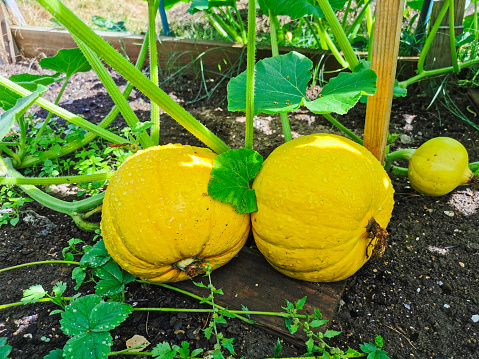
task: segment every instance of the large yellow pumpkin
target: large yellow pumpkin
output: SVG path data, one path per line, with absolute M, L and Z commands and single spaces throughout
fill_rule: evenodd
M 387 174 L 377 159 L 365 148 L 346 138 L 329 134 L 315 134 L 297 138 L 278 147 L 267 158 L 253 185 L 256 194 L 258 211 L 251 214 L 253 233 L 258 248 L 273 267 L 284 274 L 297 279 L 316 282 L 329 282 L 342 280 L 354 274 L 371 256 L 376 245 L 385 241 L 386 230 L 393 208 L 393 188 Z
M 135 275 L 153 282 L 172 282 L 184 280 L 197 274 L 207 263 L 215 269 L 225 264 L 237 254 L 246 241 L 250 227 L 250 214 L 239 215 L 232 206 L 213 199 L 206 193 L 215 154 L 208 149 L 181 145 L 154 146 L 138 152 L 123 163 L 111 179 L 103 203 L 101 228 L 105 246 L 112 258 L 125 270 Z

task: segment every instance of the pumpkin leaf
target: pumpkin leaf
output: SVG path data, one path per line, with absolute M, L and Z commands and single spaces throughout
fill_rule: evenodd
M 289 16 L 292 20 L 300 18 L 306 16 L 313 15 L 320 18 L 325 17 L 319 5 L 312 5 L 316 2 L 308 0 L 262 0 L 261 5 L 269 9 L 276 15 L 285 15 Z M 347 0 L 331 0 L 329 2 L 333 10 L 338 10 L 343 8 Z
M 229 203 L 236 207 L 236 211 L 241 214 L 257 211 L 255 191 L 252 188 L 252 182 L 256 175 L 260 170 L 262 166 L 263 160 L 262 156 L 254 150 L 244 148 L 242 149 L 230 150 L 215 157 L 211 174 L 211 178 L 208 184 L 208 194 L 215 199 L 225 203 Z
M 39 64 L 42 68 L 46 68 L 60 73 L 64 73 L 69 79 L 73 74 L 80 72 L 87 72 L 91 70 L 91 67 L 87 60 L 79 48 L 75 48 L 71 49 L 62 49 L 58 51 L 57 55 L 40 60 Z
M 14 123 L 19 120 L 41 95 L 41 94 L 47 90 L 47 88 L 43 86 L 39 85 L 38 90 L 25 97 L 20 98 L 16 101 L 15 105 L 9 108 L 9 110 L 4 113 L 0 116 L 0 141 L 4 138 L 10 130 Z M 2 107 L 6 103 L 7 107 L 11 105 L 9 102 L 4 102 L 4 99 L 2 99 Z M 10 100 L 14 100 L 12 97 Z
M 13 75 L 9 77 L 9 80 L 16 83 L 26 89 L 32 92 L 36 90 L 39 85 L 47 86 L 57 81 L 60 81 L 64 79 L 59 78 L 59 74 L 49 75 L 38 75 L 25 73 L 23 74 Z
M 305 106 L 314 113 L 321 114 L 334 112 L 340 114 L 344 114 L 359 101 L 362 95 L 372 95 L 377 91 L 376 83 L 377 77 L 374 71 L 362 61 L 356 67 L 352 73 L 341 72 L 337 77 L 330 80 L 328 84 L 324 86 L 317 98 L 313 101 L 306 101 Z
M 100 267 L 96 268 L 95 273 L 101 280 L 96 284 L 95 289 L 97 294 L 104 296 L 111 296 L 117 294 L 121 292 L 125 289 L 125 285 L 135 280 L 135 276 L 134 276 L 120 268 L 117 263 L 110 259 L 109 261 Z
M 255 115 L 260 112 L 271 114 L 291 112 L 301 106 L 306 98 L 306 93 L 307 85 L 311 78 L 312 61 L 303 55 L 293 51 L 290 53 L 260 60 L 255 66 L 254 110 Z M 245 111 L 246 107 L 246 71 L 229 81 L 227 88 L 228 104 L 228 110 L 233 111 Z

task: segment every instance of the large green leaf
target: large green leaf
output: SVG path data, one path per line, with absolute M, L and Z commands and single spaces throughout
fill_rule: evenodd
M 18 99 L 15 106 L 10 108 L 10 109 L 0 116 L 0 140 L 2 140 L 10 130 L 11 128 L 18 119 L 25 114 L 25 113 L 41 95 L 41 94 L 45 92 L 47 88 L 45 86 L 39 85 L 38 90 L 25 97 Z
M 64 347 L 64 353 L 66 359 L 106 359 L 111 351 L 112 339 L 110 332 L 86 332 L 75 336 L 67 341 Z
M 311 78 L 312 61 L 303 55 L 294 51 L 287 54 L 260 60 L 255 66 L 255 75 L 254 114 L 261 112 L 272 114 L 283 112 L 290 112 L 298 108 L 303 102 L 306 97 L 306 91 L 307 85 Z M 246 71 L 234 78 L 227 85 L 228 101 L 228 109 L 231 111 L 245 111 L 246 107 Z
M 192 0 L 191 5 L 188 11 L 189 13 L 193 14 L 197 12 L 211 10 L 209 9 L 216 8 L 226 6 L 232 6 L 235 4 L 236 0 Z
M 319 5 L 316 5 L 316 1 L 312 0 L 262 0 L 262 5 L 269 9 L 276 15 L 286 15 L 293 19 L 298 19 L 302 17 L 312 15 L 316 16 L 320 18 L 325 17 Z M 343 8 L 347 0 L 331 0 L 329 2 L 333 10 L 338 10 Z
M 53 57 L 45 58 L 40 61 L 39 64 L 42 68 L 47 68 L 60 73 L 65 73 L 68 78 L 74 74 L 80 72 L 87 72 L 91 70 L 91 67 L 87 60 L 79 48 L 72 49 L 65 49 L 59 50 L 57 54 Z
M 96 293 L 101 295 L 110 296 L 121 292 L 125 289 L 125 285 L 135 280 L 134 276 L 128 273 L 119 267 L 117 263 L 116 263 L 111 259 L 100 267 L 96 268 L 95 275 L 102 279 L 95 285 Z
M 305 106 L 311 111 L 315 113 L 321 114 L 334 112 L 340 114 L 344 114 L 359 101 L 362 95 L 373 95 L 376 90 L 376 83 L 377 77 L 374 71 L 370 69 L 361 62 L 352 73 L 341 72 L 337 77 L 330 80 L 328 84 L 324 86 L 317 98 L 313 101 L 306 101 Z
M 37 75 L 25 73 L 23 74 L 9 76 L 11 77 L 8 79 L 18 84 L 24 88 L 32 92 L 37 89 L 38 85 L 42 85 L 47 86 L 55 82 L 63 79 L 59 79 L 59 74 L 49 75 Z
M 257 211 L 255 192 L 252 188 L 252 182 L 256 175 L 262 167 L 263 159 L 261 155 L 252 149 L 243 148 L 225 152 L 215 157 L 211 174 L 211 178 L 208 184 L 208 194 L 215 199 L 225 203 L 229 203 L 236 207 L 236 211 L 241 214 Z

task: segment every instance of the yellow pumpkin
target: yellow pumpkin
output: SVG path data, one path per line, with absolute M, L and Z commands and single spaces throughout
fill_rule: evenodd
M 378 160 L 362 146 L 346 138 L 329 134 L 314 134 L 291 140 L 275 149 L 265 161 L 253 184 L 256 195 L 258 211 L 251 214 L 253 232 L 256 244 L 269 263 L 276 269 L 286 275 L 301 280 L 317 282 L 330 282 L 342 280 L 354 274 L 375 253 L 384 249 L 386 233 L 384 228 L 388 225 L 394 204 L 393 195 L 394 191 L 390 179 Z
M 249 233 L 250 225 L 250 214 L 239 215 L 232 206 L 213 199 L 206 193 L 215 154 L 209 149 L 183 145 L 169 145 L 152 147 L 138 152 L 123 163 L 111 179 L 103 201 L 101 228 L 105 246 L 112 258 L 125 270 L 137 276 L 153 282 L 174 282 L 187 279 L 199 273 L 207 263 L 215 269 L 225 264 L 234 257 L 243 246 Z

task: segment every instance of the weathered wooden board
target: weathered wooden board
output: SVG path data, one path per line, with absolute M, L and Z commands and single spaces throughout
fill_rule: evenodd
M 211 276 L 213 285 L 223 290 L 224 294 L 215 296 L 215 303 L 233 310 L 241 310 L 241 305 L 247 306 L 248 310 L 282 312 L 287 300 L 293 302 L 307 295 L 307 300 L 304 309 L 305 313 L 312 314 L 315 308 L 321 312 L 324 319 L 330 320 L 334 318 L 345 286 L 345 282 L 327 283 L 316 283 L 300 281 L 287 277 L 273 269 L 259 252 L 245 247 L 238 255 L 226 265 L 212 272 Z M 261 316 L 257 315 L 251 317 L 267 330 L 297 344 L 304 344 L 304 334 L 299 331 L 293 337 L 285 326 L 284 318 L 269 316 Z M 201 296 L 208 296 L 207 290 L 197 287 L 190 281 L 174 283 L 174 286 Z M 195 281 L 202 281 L 207 284 L 206 279 L 201 277 L 195 277 Z
M 11 31 L 9 24 L 9 19 L 8 14 L 3 2 L 0 2 L 0 64 L 5 63 L 16 63 L 16 58 L 19 54 L 18 49 L 14 40 L 12 36 Z
M 479 113 L 479 90 L 477 89 L 472 88 L 467 90 L 467 94 L 476 112 Z

